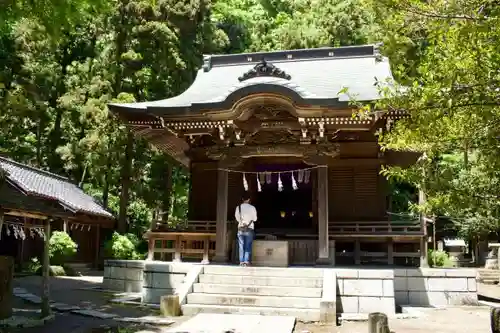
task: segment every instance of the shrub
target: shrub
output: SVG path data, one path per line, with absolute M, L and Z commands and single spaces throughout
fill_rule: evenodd
M 51 264 L 56 265 L 62 265 L 66 261 L 76 254 L 78 247 L 77 245 L 66 232 L 62 231 L 54 231 L 49 241 L 49 253 Z
M 105 245 L 106 255 L 111 258 L 115 259 L 130 260 L 141 259 L 137 251 L 137 245 L 139 241 L 135 235 L 130 234 L 122 235 L 116 232 L 114 232 L 111 240 L 107 241 Z
M 36 273 L 42 266 L 38 258 L 37 257 L 33 257 L 26 265 L 26 266 L 25 270 L 30 273 Z
M 51 265 L 49 268 L 49 276 L 65 276 L 67 275 L 65 270 L 63 266 L 55 266 Z M 42 267 L 41 267 L 37 270 L 37 274 L 41 276 L 42 275 L 43 275 Z
M 454 266 L 454 264 L 447 253 L 443 251 L 439 251 L 429 250 L 428 253 L 428 263 L 430 267 L 443 267 L 445 268 Z

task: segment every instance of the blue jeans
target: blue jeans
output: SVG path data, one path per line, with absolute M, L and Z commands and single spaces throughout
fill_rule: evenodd
M 254 232 L 253 230 L 249 230 L 244 232 L 238 231 L 237 236 L 239 248 L 239 259 L 240 263 L 249 263 L 251 259 L 252 249 L 252 245 L 254 237 Z

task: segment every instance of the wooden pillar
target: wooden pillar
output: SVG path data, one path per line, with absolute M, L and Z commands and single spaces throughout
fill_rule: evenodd
M 428 237 L 427 232 L 426 217 L 424 214 L 420 214 L 420 221 L 421 229 L 423 232 L 423 236 L 420 240 L 420 267 L 428 267 Z M 420 205 L 424 204 L 426 201 L 425 193 L 423 189 L 419 189 L 419 196 L 418 200 Z
M 180 262 L 182 261 L 181 250 L 182 247 L 181 246 L 182 239 L 180 235 L 177 235 L 175 241 L 175 250 L 174 255 L 173 262 Z
M 94 267 L 97 268 L 99 267 L 99 262 L 101 245 L 100 238 L 100 226 L 98 223 L 96 226 L 96 237 L 95 250 Z
M 217 173 L 217 201 L 216 224 L 216 252 L 215 256 L 214 261 L 220 263 L 224 263 L 228 261 L 227 254 L 227 221 L 228 199 L 228 172 L 225 170 L 221 170 L 219 169 Z
M 151 236 L 148 239 L 148 253 L 146 261 L 147 260 L 154 260 L 154 254 L 155 240 L 156 239 Z
M 202 264 L 209 264 L 209 253 L 210 237 L 206 237 L 203 241 L 203 255 Z
M 13 289 L 14 267 L 14 258 L 9 256 L 0 256 L 0 317 L 0 321 L 11 317 L 13 312 Z
M 390 238 L 388 240 L 387 246 L 388 245 L 387 253 L 388 257 L 388 265 L 394 265 L 394 251 L 393 240 L 394 239 Z
M 354 257 L 355 265 L 360 265 L 361 263 L 361 248 L 360 244 L 361 244 L 359 239 L 356 239 L 355 242 L 354 253 Z
M 68 233 L 68 222 L 67 220 L 63 220 L 63 231 L 66 233 Z
M 331 263 L 330 258 L 328 224 L 329 217 L 328 216 L 328 166 L 320 166 L 317 170 L 317 184 L 318 220 L 318 255 L 317 264 L 324 265 L 330 265 Z
M 49 247 L 50 237 L 51 235 L 50 220 L 48 217 L 44 222 L 45 226 L 44 248 L 43 256 L 42 269 L 42 298 L 41 296 L 42 301 L 41 305 L 42 317 L 45 317 L 51 314 L 49 285 L 50 283 L 50 266 Z
M 3 230 L 3 226 L 5 215 L 4 216 L 4 211 L 0 205 L 0 241 L 2 236 Z

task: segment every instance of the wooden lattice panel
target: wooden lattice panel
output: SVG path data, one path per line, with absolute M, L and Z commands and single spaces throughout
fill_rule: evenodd
M 354 216 L 361 219 L 368 219 L 378 217 L 379 206 L 378 189 L 378 172 L 377 168 L 357 168 L 353 170 L 354 172 L 354 189 L 353 189 L 355 198 L 354 203 Z
M 354 205 L 354 195 L 353 191 L 354 187 L 353 172 L 353 168 L 331 168 L 329 171 L 329 177 L 328 181 L 329 189 L 329 221 L 340 221 L 347 220 L 353 217 Z
M 329 221 L 336 221 L 363 220 L 380 219 L 385 215 L 386 197 L 386 193 L 385 179 L 379 175 L 379 169 L 376 167 L 345 167 L 341 168 L 330 168 L 329 173 Z

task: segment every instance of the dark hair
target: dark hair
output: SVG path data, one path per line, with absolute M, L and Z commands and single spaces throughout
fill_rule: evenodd
M 250 193 L 248 192 L 244 192 L 244 194 L 242 196 L 242 202 L 246 201 L 250 199 L 251 199 Z

